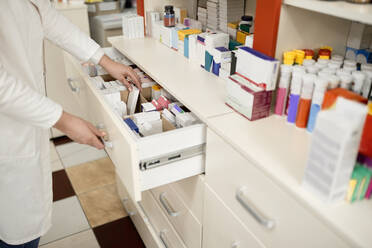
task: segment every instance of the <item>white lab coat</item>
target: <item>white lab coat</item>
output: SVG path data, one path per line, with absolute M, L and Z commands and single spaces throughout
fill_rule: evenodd
M 83 61 L 90 61 L 97 63 L 103 55 L 102 48 L 55 10 L 51 5 L 49 0 L 0 0 L 0 240 L 10 244 L 22 244 L 44 235 L 51 226 L 52 184 L 49 150 L 48 131 L 57 121 L 61 117 L 62 109 L 60 105 L 45 97 L 45 88 L 43 56 L 43 38 L 47 39 L 64 49 Z

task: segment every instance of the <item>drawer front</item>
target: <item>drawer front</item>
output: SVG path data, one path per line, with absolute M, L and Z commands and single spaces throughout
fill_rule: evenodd
M 192 213 L 197 219 L 202 224 L 203 207 L 204 197 L 204 186 L 205 184 L 204 175 L 200 175 L 192 177 L 170 184 L 170 186 L 182 200 L 185 205 L 190 209 Z
M 200 223 L 177 195 L 177 194 L 169 185 L 165 185 L 151 190 L 152 194 L 164 213 L 184 242 L 187 247 L 192 248 L 200 248 L 201 246 L 202 227 Z
M 165 248 L 186 248 L 185 244 L 182 241 L 156 202 L 152 195 L 149 191 L 142 192 L 142 200 L 140 204 L 158 236 L 158 237 L 162 242 Z
M 141 193 L 139 181 L 139 170 L 138 165 L 139 163 L 136 151 L 136 145 L 130 133 L 123 128 L 123 124 L 118 117 L 114 115 L 107 105 L 103 101 L 90 83 L 86 81 L 87 89 L 87 96 L 89 108 L 89 114 L 94 125 L 102 124 L 109 138 L 109 142 L 111 143 L 111 147 L 106 147 L 107 153 L 113 162 L 130 196 L 133 200 L 138 201 L 141 199 Z
M 142 209 L 137 203 L 131 200 L 120 178 L 117 173 L 116 178 L 116 183 L 119 195 L 119 196 L 128 215 L 131 219 L 135 226 L 143 241 L 148 248 L 159 248 L 164 246 L 158 238 L 156 233 Z
M 297 201 L 284 192 L 266 176 L 212 131 L 208 130 L 207 140 L 208 138 L 206 170 L 206 182 L 217 194 L 229 208 L 233 211 L 249 230 L 251 230 L 267 247 L 346 247 L 345 243 L 314 216 L 300 205 Z
M 207 185 L 205 188 L 205 207 L 203 227 L 204 229 L 203 244 L 203 248 L 262 248 L 264 247 L 241 223 L 223 203 L 218 198 L 212 190 Z

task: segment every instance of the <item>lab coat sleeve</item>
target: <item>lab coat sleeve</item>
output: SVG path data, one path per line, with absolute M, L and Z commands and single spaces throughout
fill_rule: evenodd
M 0 62 L 0 113 L 22 122 L 43 128 L 50 128 L 58 121 L 62 114 L 62 107 L 58 104 L 34 90 L 25 83 L 10 75 Z
M 49 40 L 65 50 L 74 56 L 82 61 L 87 61 L 89 60 L 97 65 L 104 54 L 103 50 L 98 44 L 61 14 L 54 9 L 51 4 L 49 0 L 39 0 L 34 2 L 38 5 L 40 15 L 41 15 L 44 32 L 45 37 Z

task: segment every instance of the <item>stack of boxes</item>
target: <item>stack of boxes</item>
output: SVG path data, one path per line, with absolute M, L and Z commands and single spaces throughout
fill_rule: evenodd
M 227 97 L 226 104 L 238 112 L 251 121 L 263 118 L 268 117 L 270 113 L 272 94 L 276 87 L 276 82 L 278 74 L 279 61 L 263 54 L 248 47 L 242 46 L 235 52 L 236 60 L 236 73 L 228 78 L 227 83 Z
M 207 26 L 207 9 L 202 7 L 198 7 L 198 14 L 197 12 L 198 19 L 202 24 L 202 29 L 205 30 Z
M 219 29 L 227 34 L 228 30 L 228 23 L 238 21 L 240 17 L 244 15 L 244 0 L 219 0 Z
M 346 55 L 346 59 L 354 60 L 361 64 L 372 63 L 372 26 L 368 26 L 368 25 L 356 22 L 352 22 L 347 42 Z
M 217 30 L 219 27 L 219 0 L 208 0 L 207 3 L 207 28 L 211 30 Z
M 122 22 L 123 34 L 124 37 L 130 39 L 139 38 L 143 38 L 144 36 L 144 19 L 142 16 L 134 15 L 126 15 L 128 16 L 123 16 Z

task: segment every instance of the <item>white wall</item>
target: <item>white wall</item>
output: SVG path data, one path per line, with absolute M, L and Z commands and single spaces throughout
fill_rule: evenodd
M 345 53 L 346 43 L 351 21 L 318 13 L 286 5 L 282 5 L 281 12 L 278 34 L 276 53 L 276 58 L 281 59 L 283 52 L 288 50 L 309 48 L 314 49 L 324 45 L 328 45 L 333 47 L 335 52 L 342 55 Z

